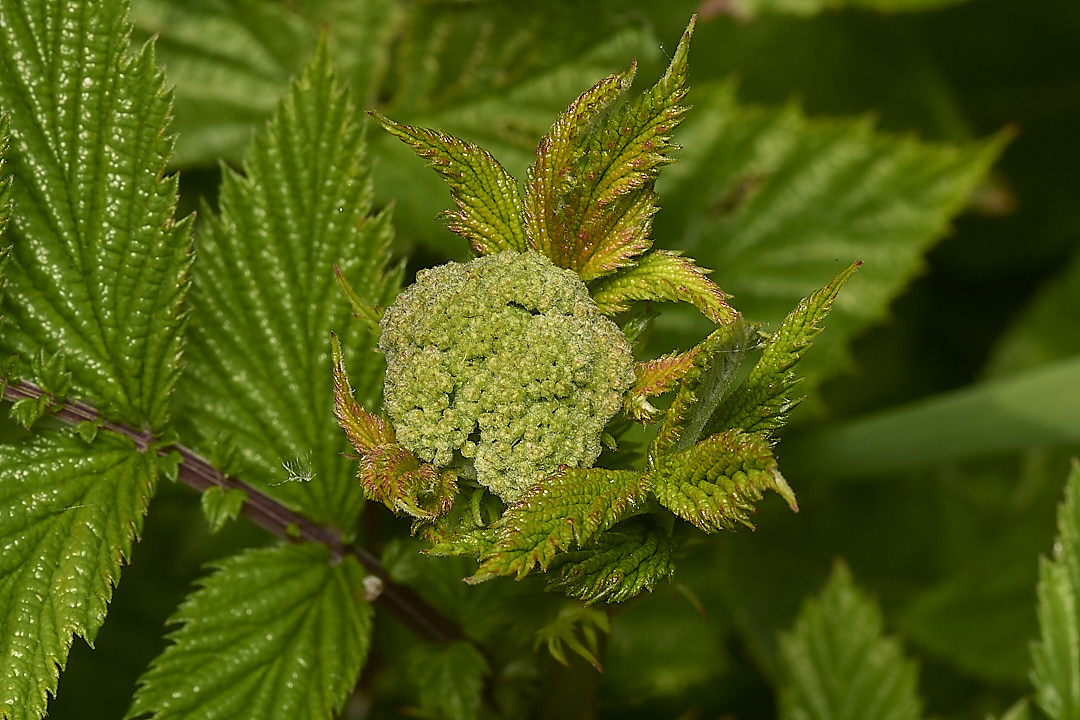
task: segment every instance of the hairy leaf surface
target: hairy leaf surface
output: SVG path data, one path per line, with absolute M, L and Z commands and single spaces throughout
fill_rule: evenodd
M 791 633 L 780 636 L 780 647 L 785 683 L 780 692 L 780 719 L 786 720 L 918 720 L 922 717 L 917 692 L 917 670 L 914 664 L 904 658 L 899 642 L 882 636 L 882 620 L 879 608 L 855 586 L 850 572 L 844 564 L 837 564 L 828 583 L 820 595 L 805 602 Z
M 698 267 L 692 259 L 681 257 L 680 253 L 660 250 L 650 253 L 640 258 L 636 263 L 602 279 L 591 287 L 591 294 L 603 313 L 612 315 L 629 309 L 631 301 L 640 300 L 671 301 L 690 301 L 708 318 L 719 325 L 734 321 L 738 313 L 726 302 L 726 294 L 707 277 L 708 271 Z
M 580 550 L 571 550 L 556 557 L 550 569 L 555 575 L 548 585 L 588 604 L 601 601 L 609 603 L 621 602 L 653 588 L 657 582 L 669 577 L 675 571 L 672 559 L 673 544 L 669 535 L 646 519 L 634 518 L 601 533 L 597 539 Z
M 829 333 L 801 367 L 810 380 L 843 367 L 846 344 L 856 332 L 882 317 L 889 302 L 920 268 L 925 251 L 947 232 L 949 218 L 960 210 L 1008 139 L 1006 134 L 962 147 L 943 146 L 876 132 L 868 119 L 810 120 L 793 105 L 778 111 L 739 105 L 729 84 L 704 84 L 694 85 L 694 111 L 679 129 L 679 142 L 688 149 L 657 183 L 666 208 L 657 218 L 656 236 L 715 271 L 710 278 L 737 299 L 739 310 L 747 317 L 775 326 L 802 299 L 852 261 L 862 260 L 865 264 L 838 299 L 830 319 Z M 704 333 L 705 322 L 692 317 L 698 338 Z
M 75 633 L 92 645 L 102 621 L 122 564 L 128 558 L 154 489 L 157 474 L 152 457 L 138 452 L 132 440 L 101 430 L 90 445 L 69 431 L 48 431 L 3 447 L 0 457 L 0 617 L 0 717 L 14 720 L 42 718 L 46 711 L 46 693 L 55 694 L 59 670 L 65 666 Z
M 646 488 L 640 473 L 622 470 L 564 468 L 532 488 L 524 498 L 507 510 L 493 528 L 498 534 L 494 544 L 481 553 L 481 565 L 469 582 L 481 582 L 497 575 L 510 575 L 520 579 L 538 566 L 545 570 L 558 552 L 588 543 L 617 522 L 622 514 L 644 501 Z
M 168 636 L 172 643 L 141 678 L 128 718 L 151 712 L 156 720 L 226 717 L 238 720 L 286 717 L 298 720 L 323 720 L 340 712 L 360 673 L 370 642 L 372 608 L 364 599 L 364 570 L 350 555 L 334 563 L 326 546 L 285 544 L 270 548 L 249 550 L 217 564 L 200 589 L 187 598 L 170 621 L 183 625 Z
M 363 158 L 363 133 L 348 95 L 335 80 L 323 45 L 291 90 L 266 130 L 255 138 L 244 166 L 245 175 L 226 170 L 220 198 L 221 212 L 202 229 L 194 299 L 198 307 L 191 327 L 190 370 L 185 376 L 185 419 L 218 456 L 233 451 L 239 476 L 302 508 L 313 519 L 351 529 L 363 501 L 334 418 L 330 332 L 335 330 L 353 369 L 352 380 L 361 405 L 375 406 L 381 388 L 381 359 L 372 351 L 375 339 L 364 324 L 351 320 L 346 300 L 335 278 L 334 263 L 365 300 L 377 305 L 389 291 L 382 272 L 389 232 L 386 216 L 371 217 L 371 184 Z M 310 465 L 313 482 L 283 484 L 282 462 Z
M 1033 672 L 1032 676 L 1037 704 L 1053 720 L 1065 720 L 1080 716 L 1080 464 L 1074 460 L 1073 468 L 1067 481 L 1065 499 L 1058 511 L 1058 535 L 1052 560 L 1041 559 L 1038 592 L 1038 612 L 1041 631 L 1041 640 L 1032 645 Z
M 765 345 L 762 356 L 739 387 L 718 406 L 706 426 L 706 432 L 715 432 L 730 428 L 735 428 L 754 433 L 770 433 L 784 424 L 790 411 L 802 398 L 793 397 L 793 390 L 801 380 L 792 369 L 802 358 L 822 329 L 821 323 L 829 313 L 841 287 L 858 267 L 859 263 L 853 263 L 830 283 L 803 300 L 791 311 Z
M 756 509 L 754 503 L 762 498 L 765 489 L 777 492 L 796 511 L 795 496 L 779 472 L 776 461 L 767 442 L 759 436 L 729 431 L 708 438 L 687 449 L 659 458 L 647 478 L 659 502 L 678 516 L 707 532 L 731 531 L 739 523 L 753 528 L 748 516 Z
M 0 339 L 0 351 L 30 359 L 41 347 L 51 354 L 63 349 L 76 393 L 108 413 L 137 427 L 161 428 L 166 420 L 170 394 L 178 376 L 183 322 L 180 306 L 186 291 L 191 249 L 189 223 L 172 220 L 177 192 L 176 177 L 162 177 L 173 142 L 165 133 L 171 104 L 149 44 L 130 56 L 127 41 L 127 3 L 122 0 L 89 3 L 67 0 L 27 3 L 16 0 L 2 0 L 0 12 L 0 107 L 11 111 L 11 166 L 15 208 L 7 235 L 12 245 L 3 310 L 6 320 Z

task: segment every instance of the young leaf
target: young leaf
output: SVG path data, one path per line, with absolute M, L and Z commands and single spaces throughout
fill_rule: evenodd
M 658 501 L 681 518 L 710 533 L 734 529 L 738 522 L 752 528 L 748 515 L 755 510 L 754 503 L 762 497 L 765 490 L 771 490 L 780 494 L 793 510 L 797 511 L 794 494 L 779 472 L 769 444 L 759 436 L 729 431 L 708 438 L 685 450 L 660 457 L 647 478 Z
M 788 720 L 918 720 L 922 717 L 917 692 L 917 667 L 905 659 L 898 641 L 882 637 L 882 618 L 878 607 L 856 587 L 846 565 L 838 563 L 821 595 L 805 602 L 791 633 L 780 635 L 780 648 L 785 681 L 780 690 L 780 719 Z
M 254 139 L 244 166 L 245 176 L 226 169 L 220 199 L 221 212 L 202 228 L 194 297 L 198 310 L 192 321 L 189 371 L 185 375 L 185 419 L 211 449 L 222 437 L 234 444 L 243 479 L 265 488 L 279 479 L 282 462 L 308 462 L 317 482 L 274 484 L 269 493 L 301 507 L 315 521 L 352 529 L 363 500 L 335 420 L 331 394 L 331 329 L 336 331 L 348 357 L 368 360 L 351 376 L 361 404 L 376 404 L 381 385 L 381 361 L 372 350 L 375 340 L 364 324 L 350 321 L 349 307 L 335 280 L 335 265 L 374 306 L 390 292 L 382 272 L 389 236 L 387 216 L 371 217 L 371 184 L 363 158 L 363 133 L 348 95 L 337 82 L 323 44 L 275 113 L 266 130 Z
M 1058 535 L 1052 560 L 1042 559 L 1040 563 L 1040 578 L 1038 588 L 1038 613 L 1042 639 L 1032 645 L 1031 651 L 1034 668 L 1032 674 L 1036 700 L 1040 708 L 1053 720 L 1069 720 L 1080 716 L 1080 463 L 1075 461 L 1066 485 L 1065 500 L 1058 510 Z
M 788 414 L 803 398 L 792 398 L 792 391 L 801 379 L 792 371 L 822 329 L 821 323 L 828 314 L 841 287 L 861 263 L 856 262 L 850 265 L 830 283 L 803 300 L 791 311 L 765 345 L 762 356 L 740 386 L 719 405 L 706 426 L 706 433 L 714 433 L 730 428 L 737 428 L 752 433 L 769 433 L 784 425 Z
M 421 713 L 425 717 L 436 717 L 448 720 L 472 720 L 478 717 L 483 698 L 484 679 L 491 671 L 485 658 L 473 644 L 465 641 L 456 641 L 448 643 L 428 643 L 418 646 L 411 651 L 408 658 L 409 675 L 415 684 Z
M 688 301 L 694 304 L 704 315 L 717 324 L 726 324 L 734 321 L 739 314 L 726 302 L 726 294 L 706 276 L 710 271 L 698 267 L 692 259 L 682 257 L 678 252 L 659 250 L 643 256 L 631 266 L 623 268 L 593 284 L 590 290 L 594 300 L 605 314 L 612 315 L 628 310 L 632 301 L 641 300 L 670 301 Z
M 527 232 L 534 247 L 559 265 L 576 271 L 585 281 L 595 279 L 627 265 L 651 246 L 651 220 L 657 209 L 652 185 L 661 166 L 668 163 L 669 136 L 687 109 L 679 104 L 685 93 L 688 47 L 695 23 L 691 20 L 664 75 L 653 87 L 634 100 L 618 108 L 611 107 L 628 89 L 637 68 L 606 78 L 575 100 L 538 144 L 536 162 L 527 175 L 525 203 Z
M 920 268 L 925 251 L 947 231 L 949 218 L 960 211 L 1010 136 L 1006 133 L 961 147 L 938 145 L 876 132 L 868 119 L 809 119 L 794 105 L 779 110 L 742 106 L 736 101 L 732 84 L 695 84 L 693 113 L 680 128 L 679 141 L 694 152 L 687 152 L 659 178 L 659 192 L 665 199 L 665 211 L 657 217 L 657 235 L 668 248 L 684 250 L 702 265 L 716 269 L 710 278 L 738 299 L 739 310 L 747 317 L 775 326 L 799 300 L 820 287 L 820 278 L 835 276 L 838 264 L 860 259 L 866 263 L 845 289 L 829 320 L 829 332 L 800 370 L 811 379 L 844 367 L 845 345 L 855 333 L 883 317 L 888 303 Z M 666 343 L 685 344 L 657 336 Z
M 376 113 L 371 114 L 390 133 L 412 147 L 419 156 L 429 160 L 431 165 L 448 183 L 458 211 L 444 211 L 447 228 L 467 240 L 478 254 L 489 254 L 511 249 L 523 252 L 529 249 L 522 217 L 522 202 L 517 182 L 490 153 L 475 145 L 448 134 L 396 123 Z
M 646 519 L 634 518 L 605 531 L 593 542 L 578 550 L 570 550 L 557 556 L 551 564 L 550 571 L 559 573 L 548 583 L 549 588 L 557 589 L 588 604 L 596 602 L 617 603 L 634 597 L 645 590 L 651 590 L 656 583 L 670 576 L 675 571 L 672 559 L 673 544 L 669 535 Z
M 646 489 L 640 473 L 624 470 L 563 468 L 529 490 L 525 497 L 506 511 L 494 527 L 498 537 L 481 555 L 480 566 L 468 582 L 479 583 L 499 575 L 524 577 L 538 565 L 544 571 L 558 552 L 588 543 L 621 519 L 622 514 L 644 501 Z
M 6 320 L 0 339 L 0 351 L 28 359 L 42 348 L 51 354 L 63 348 L 75 393 L 111 415 L 136 427 L 161 428 L 165 423 L 171 392 L 178 376 L 183 320 L 181 311 L 191 256 L 190 223 L 173 221 L 178 179 L 163 176 L 173 142 L 166 132 L 171 104 L 150 44 L 130 55 L 128 45 L 127 1 L 111 0 L 95 3 L 61 0 L 27 3 L 16 0 L 0 0 L 0 106 L 11 111 L 11 146 L 8 156 L 15 181 L 12 193 L 16 209 L 7 234 L 12 245 L 3 310 Z
M 92 645 L 119 577 L 121 564 L 127 560 L 154 490 L 157 473 L 151 456 L 138 452 L 130 439 L 102 430 L 90 445 L 73 433 L 46 431 L 4 448 L 0 456 L 0 538 L 4 548 L 0 563 L 0 717 L 16 720 L 41 718 L 46 713 L 46 694 L 56 693 L 59 670 L 65 666 L 74 633 Z
M 364 570 L 351 555 L 334 563 L 326 546 L 286 544 L 248 551 L 215 564 L 215 572 L 202 582 L 202 587 L 186 599 L 170 621 L 183 625 L 168 636 L 173 643 L 155 661 L 142 677 L 127 718 L 151 712 L 156 720 L 219 716 L 237 720 L 287 717 L 296 720 L 324 720 L 339 712 L 356 683 L 369 649 L 373 608 L 365 601 Z
M 217 486 L 212 486 L 201 494 L 201 507 L 208 524 L 211 533 L 215 533 L 223 527 L 227 521 L 237 519 L 244 505 L 249 499 L 248 494 L 240 488 L 232 488 L 228 490 Z

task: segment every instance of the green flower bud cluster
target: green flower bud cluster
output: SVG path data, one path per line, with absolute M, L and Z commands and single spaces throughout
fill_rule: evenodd
M 527 488 L 562 465 L 587 468 L 598 458 L 604 425 L 617 413 L 634 378 L 634 363 L 629 343 L 616 325 L 601 313 L 576 273 L 556 267 L 541 253 L 508 251 L 480 257 L 468 263 L 451 263 L 420 272 L 415 283 L 401 293 L 382 318 L 380 347 L 386 356 L 385 405 L 399 443 L 421 459 L 443 468 L 455 461 L 455 452 L 474 466 L 478 482 L 510 503 L 518 499 Z

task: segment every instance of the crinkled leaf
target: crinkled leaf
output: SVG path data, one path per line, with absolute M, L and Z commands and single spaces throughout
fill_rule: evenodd
M 637 363 L 635 367 L 635 381 L 625 395 L 624 408 L 628 416 L 633 420 L 645 423 L 653 420 L 660 412 L 648 402 L 648 398 L 662 394 L 675 388 L 687 375 L 700 369 L 699 355 L 707 345 L 701 343 L 682 353 L 673 353 L 655 359 Z
M 660 457 L 647 478 L 658 501 L 679 517 L 707 532 L 731 531 L 739 523 L 752 528 L 749 516 L 767 489 L 776 492 L 797 512 L 794 494 L 780 473 L 768 442 L 759 436 L 729 431 L 708 438 L 685 450 Z
M 522 217 L 523 208 L 517 182 L 490 153 L 475 145 L 445 133 L 398 124 L 374 112 L 375 119 L 390 133 L 412 147 L 419 156 L 429 160 L 431 165 L 448 184 L 458 210 L 444 212 L 447 228 L 467 240 L 479 254 L 489 254 L 511 249 L 523 252 L 529 249 Z
M 15 179 L 12 195 L 15 205 L 7 235 L 13 249 L 7 267 L 0 350 L 28 359 L 43 347 L 51 354 L 63 348 L 76 392 L 106 412 L 137 427 L 161 428 L 166 420 L 170 394 L 178 376 L 183 322 L 180 306 L 186 290 L 191 251 L 189 222 L 173 222 L 178 180 L 162 175 L 173 144 L 166 132 L 171 104 L 150 44 L 131 55 L 128 45 L 127 3 L 122 0 L 25 2 L 2 0 L 0 14 L 0 107 L 11 111 L 10 167 Z
M 820 596 L 808 599 L 804 604 L 791 633 L 779 637 L 784 683 L 780 690 L 780 719 L 788 720 L 918 720 L 922 717 L 917 692 L 917 667 L 904 657 L 899 642 L 884 636 L 880 608 L 855 586 L 850 572 L 844 564 L 838 563 Z
M 844 367 L 845 347 L 855 333 L 883 317 L 887 305 L 920 268 L 924 252 L 948 231 L 948 220 L 961 209 L 1009 137 L 1004 133 L 985 141 L 956 148 L 875 132 L 868 119 L 808 119 L 794 105 L 778 110 L 739 106 L 730 85 L 703 83 L 694 87 L 694 111 L 679 129 L 679 141 L 688 149 L 657 183 L 666 208 L 657 218 L 657 234 L 668 248 L 683 250 L 703 265 L 715 269 L 711 279 L 738 299 L 739 310 L 746 316 L 775 327 L 798 301 L 820 287 L 821 281 L 856 259 L 866 263 L 841 294 L 830 318 L 830 329 L 800 371 L 812 379 Z M 656 336 L 666 345 L 675 339 Z
M 472 643 L 463 640 L 446 643 L 426 643 L 418 646 L 411 651 L 408 658 L 408 674 L 415 684 L 421 712 L 425 717 L 436 717 L 448 720 L 472 720 L 478 717 L 483 698 L 484 678 L 491 672 L 486 659 Z
M 107 604 L 142 523 L 155 486 L 156 472 L 151 456 L 139 453 L 129 439 L 101 430 L 91 445 L 69 432 L 46 431 L 0 450 L 0 577 L 0 717 L 12 720 L 45 716 L 46 693 L 55 694 L 59 671 L 65 666 L 74 633 L 92 644 L 106 614 Z
M 498 534 L 494 543 L 485 549 L 480 558 L 481 565 L 468 582 L 478 583 L 499 575 L 515 576 L 519 580 L 538 566 L 544 571 L 557 553 L 589 543 L 605 530 L 620 520 L 623 513 L 634 508 L 645 499 L 646 489 L 640 473 L 624 470 L 563 468 L 529 490 L 525 497 L 506 511 L 494 527 Z
M 332 334 L 331 338 L 335 397 L 335 414 L 341 427 L 357 452 L 362 456 L 378 446 L 393 443 L 395 439 L 393 429 L 387 422 L 367 411 L 355 399 L 355 395 L 345 368 L 340 343 L 336 335 Z
M 588 604 L 600 601 L 615 603 L 630 599 L 645 590 L 651 590 L 656 583 L 669 577 L 675 571 L 672 559 L 673 544 L 669 535 L 647 520 L 634 518 L 605 531 L 594 541 L 577 550 L 570 550 L 557 556 L 550 566 L 550 571 L 559 573 L 548 583 L 549 588 L 557 589 Z
M 591 294 L 603 313 L 611 315 L 628 310 L 631 302 L 639 300 L 672 301 L 684 301 L 693 303 L 704 315 L 717 324 L 726 324 L 734 321 L 738 314 L 726 301 L 726 294 L 707 277 L 708 271 L 697 266 L 692 259 L 682 257 L 678 252 L 660 250 L 647 254 L 639 259 L 631 266 L 623 268 L 592 285 Z
M 1053 720 L 1069 720 L 1080 716 L 1080 463 L 1075 461 L 1066 485 L 1065 500 L 1058 510 L 1058 535 L 1052 560 L 1041 559 L 1038 592 L 1038 613 L 1042 637 L 1031 649 L 1034 668 L 1032 674 L 1036 700 L 1040 708 Z
M 525 201 L 527 230 L 533 246 L 559 265 L 576 271 L 585 281 L 597 278 L 625 266 L 651 246 L 652 217 L 657 210 L 652 185 L 661 166 L 671 161 L 665 154 L 671 149 L 670 134 L 687 109 L 679 104 L 684 94 L 689 40 L 695 23 L 691 20 L 664 75 L 650 90 L 617 108 L 613 105 L 628 90 L 636 70 L 636 64 L 628 72 L 609 76 L 578 97 L 559 118 L 537 146 L 536 163 L 528 172 Z
M 786 421 L 788 413 L 801 401 L 802 397 L 793 397 L 793 390 L 801 380 L 792 369 L 802 358 L 822 329 L 821 323 L 829 313 L 841 287 L 861 264 L 856 261 L 827 285 L 804 299 L 791 311 L 765 344 L 762 356 L 739 387 L 718 406 L 706 427 L 706 432 L 715 432 L 730 428 L 737 428 L 747 432 L 768 433 L 780 428 Z
M 151 712 L 155 720 L 220 717 L 236 720 L 286 717 L 295 720 L 323 720 L 340 712 L 357 681 L 369 647 L 373 612 L 365 597 L 363 568 L 350 555 L 336 562 L 325 545 L 284 545 L 248 551 L 215 564 L 215 572 L 202 581 L 202 587 L 186 599 L 169 622 L 183 625 L 168 636 L 172 643 L 142 676 L 128 718 Z
M 346 446 L 334 418 L 330 332 L 337 330 L 344 353 L 353 363 L 352 381 L 362 405 L 375 405 L 381 389 L 381 359 L 373 350 L 375 339 L 365 325 L 350 318 L 349 307 L 335 279 L 335 263 L 354 288 L 376 305 L 390 292 L 382 273 L 389 232 L 386 215 L 371 217 L 371 182 L 364 162 L 363 132 L 351 101 L 334 76 L 323 45 L 278 108 L 266 130 L 256 136 L 244 165 L 244 175 L 226 169 L 220 197 L 220 215 L 210 218 L 201 232 L 195 291 L 197 310 L 191 328 L 189 372 L 185 373 L 185 419 L 207 447 L 233 447 L 241 476 L 284 501 L 300 506 L 314 520 L 352 529 L 363 500 L 349 460 L 341 455 Z M 309 463 L 317 482 L 279 484 L 282 463 Z

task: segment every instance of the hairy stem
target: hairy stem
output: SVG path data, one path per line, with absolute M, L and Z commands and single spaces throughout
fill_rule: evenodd
M 392 582 L 378 559 L 365 549 L 342 542 L 337 533 L 308 520 L 252 486 L 219 472 L 204 458 L 189 448 L 180 444 L 156 446 L 154 436 L 146 431 L 139 431 L 126 425 L 105 420 L 97 409 L 80 401 L 66 400 L 51 415 L 71 426 L 86 421 L 99 423 L 99 427 L 131 438 L 142 453 L 152 449 L 160 456 L 164 457 L 175 451 L 181 455 L 178 476 L 179 480 L 201 492 L 213 487 L 244 490 L 249 499 L 243 506 L 242 513 L 256 524 L 282 538 L 294 542 L 307 541 L 326 545 L 336 560 L 350 555 L 357 559 L 381 586 L 373 602 L 409 627 L 417 636 L 426 640 L 444 642 L 463 638 L 463 632 L 455 623 L 408 588 Z M 3 399 L 13 402 L 23 399 L 37 399 L 47 394 L 34 383 L 21 380 L 4 386 Z

